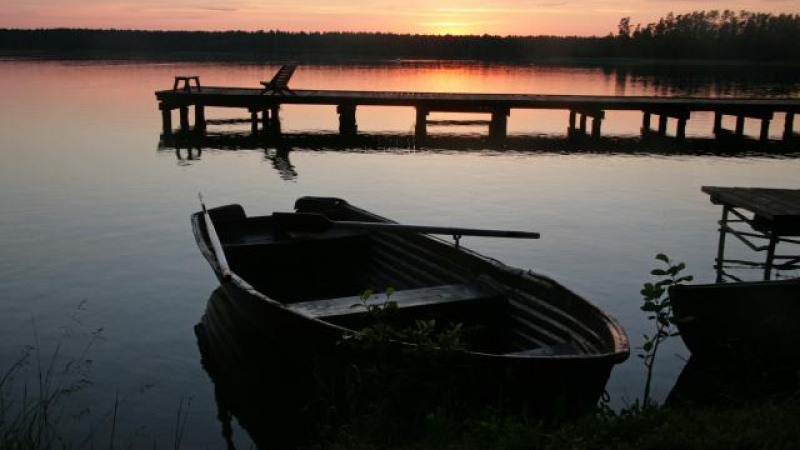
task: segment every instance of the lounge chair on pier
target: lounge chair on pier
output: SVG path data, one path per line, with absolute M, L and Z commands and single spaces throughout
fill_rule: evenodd
M 297 64 L 284 64 L 277 72 L 270 81 L 261 81 L 261 83 L 264 87 L 261 93 L 264 94 L 268 93 L 272 95 L 285 92 L 293 94 L 291 90 L 288 87 L 288 83 L 297 67 Z

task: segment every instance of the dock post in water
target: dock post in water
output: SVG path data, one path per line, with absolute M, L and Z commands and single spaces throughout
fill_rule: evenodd
M 172 117 L 171 108 L 163 102 L 159 102 L 159 108 L 162 114 L 162 136 L 170 136 L 172 133 Z
M 505 139 L 507 135 L 507 119 L 510 113 L 509 108 L 497 108 L 492 110 L 489 131 L 489 138 L 493 141 L 497 141 Z
M 745 129 L 746 119 L 748 118 L 761 120 L 761 125 L 758 139 L 762 142 L 766 143 L 769 139 L 769 129 L 771 121 L 773 118 L 773 111 L 763 111 L 753 110 L 748 112 L 736 111 L 729 112 L 721 111 L 715 112 L 714 131 L 714 135 L 718 138 L 727 133 L 731 133 L 737 138 L 745 138 Z M 727 114 L 736 116 L 734 130 L 727 130 L 722 127 L 722 116 Z M 787 116 L 792 113 L 788 112 Z
M 655 133 L 659 138 L 669 138 L 668 133 L 669 123 L 669 119 L 673 118 L 676 119 L 675 139 L 679 140 L 684 140 L 686 135 L 686 126 L 687 122 L 690 117 L 690 110 L 681 108 L 657 108 L 644 110 L 643 124 L 641 132 L 644 138 L 653 134 L 651 127 L 651 115 L 658 115 L 658 127 Z
M 259 109 L 254 107 L 247 108 L 250 111 L 251 133 L 254 137 L 259 133 L 258 125 L 259 119 L 258 115 Z
M 599 111 L 594 113 L 592 117 L 592 130 L 591 134 L 593 138 L 597 138 L 601 137 L 601 129 L 602 121 L 605 115 L 604 111 Z
M 587 118 L 591 116 L 592 122 L 591 133 L 591 137 L 598 138 L 601 136 L 601 125 L 606 113 L 602 110 L 596 109 L 570 109 L 568 134 L 570 137 L 585 136 L 590 135 L 587 131 Z M 576 116 L 578 116 L 578 126 L 576 129 Z
M 195 130 L 199 132 L 204 132 L 206 128 L 205 113 L 203 104 L 198 102 L 194 107 L 195 111 Z
M 759 139 L 763 142 L 767 142 L 769 138 L 769 131 L 770 123 L 772 118 L 770 114 L 770 117 L 763 117 L 762 119 Z
M 734 132 L 737 137 L 742 137 L 744 136 L 744 132 L 745 118 L 743 115 L 737 115 L 736 118 L 735 130 Z
M 429 114 L 429 110 L 426 108 L 417 106 L 416 109 L 415 137 L 417 142 L 421 142 L 425 140 L 427 136 L 427 117 Z
M 269 109 L 270 113 L 269 122 L 269 134 L 272 136 L 279 136 L 281 133 L 281 124 L 279 112 L 280 110 L 280 106 L 276 104 L 272 104 Z
M 785 113 L 784 126 L 784 130 L 783 139 L 785 143 L 792 139 L 794 134 L 793 130 L 794 124 L 794 118 L 795 114 L 790 112 Z
M 353 137 L 357 134 L 356 111 L 356 105 L 352 104 L 341 104 L 337 106 L 337 111 L 339 115 L 339 130 L 341 136 Z
M 180 127 L 181 131 L 185 132 L 189 131 L 189 111 L 188 106 L 179 106 L 180 123 Z

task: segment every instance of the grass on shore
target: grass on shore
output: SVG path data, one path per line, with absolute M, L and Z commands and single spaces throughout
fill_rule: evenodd
M 597 412 L 574 421 L 552 424 L 526 420 L 520 417 L 483 413 L 478 418 L 455 422 L 445 414 L 429 413 L 423 426 L 402 438 L 393 433 L 386 434 L 380 429 L 386 426 L 371 418 L 363 418 L 341 432 L 329 448 L 333 450 L 445 450 L 449 449 L 476 450 L 481 449 L 594 450 L 598 449 L 639 450 L 663 450 L 674 449 L 721 450 L 798 449 L 800 444 L 800 400 L 796 397 L 786 400 L 766 399 L 745 405 L 722 407 L 634 407 L 619 413 Z

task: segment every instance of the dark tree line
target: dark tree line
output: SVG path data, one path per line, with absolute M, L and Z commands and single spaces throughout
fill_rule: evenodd
M 628 16 L 620 21 L 616 38 L 616 52 L 618 56 L 653 58 L 700 58 L 774 60 L 800 60 L 800 14 L 786 14 L 774 15 L 766 13 L 723 11 L 712 10 L 676 15 L 670 13 L 656 23 L 632 25 Z
M 13 55 L 32 55 L 72 57 L 155 58 L 206 58 L 240 60 L 391 59 L 397 58 L 442 59 L 473 59 L 491 61 L 532 61 L 559 58 L 587 58 L 722 59 L 800 61 L 800 15 L 774 15 L 766 13 L 712 11 L 675 15 L 671 13 L 657 23 L 645 25 L 632 25 L 629 18 L 622 18 L 617 33 L 602 37 L 510 36 L 443 36 L 381 33 L 305 32 L 260 31 L 254 32 L 232 31 L 222 32 L 65 29 L 0 29 L 0 52 Z

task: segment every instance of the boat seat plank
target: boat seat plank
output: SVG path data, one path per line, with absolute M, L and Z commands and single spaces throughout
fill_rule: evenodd
M 366 305 L 380 305 L 388 301 L 393 301 L 397 303 L 398 308 L 407 308 L 438 305 L 449 303 L 473 301 L 485 299 L 494 295 L 494 293 L 485 288 L 480 287 L 474 284 L 451 284 L 424 288 L 395 291 L 388 300 L 384 293 L 376 293 L 366 300 Z M 350 296 L 337 298 L 294 303 L 285 305 L 290 309 L 308 316 L 318 318 L 339 316 L 362 313 L 366 310 L 359 306 L 363 301 L 360 296 Z

